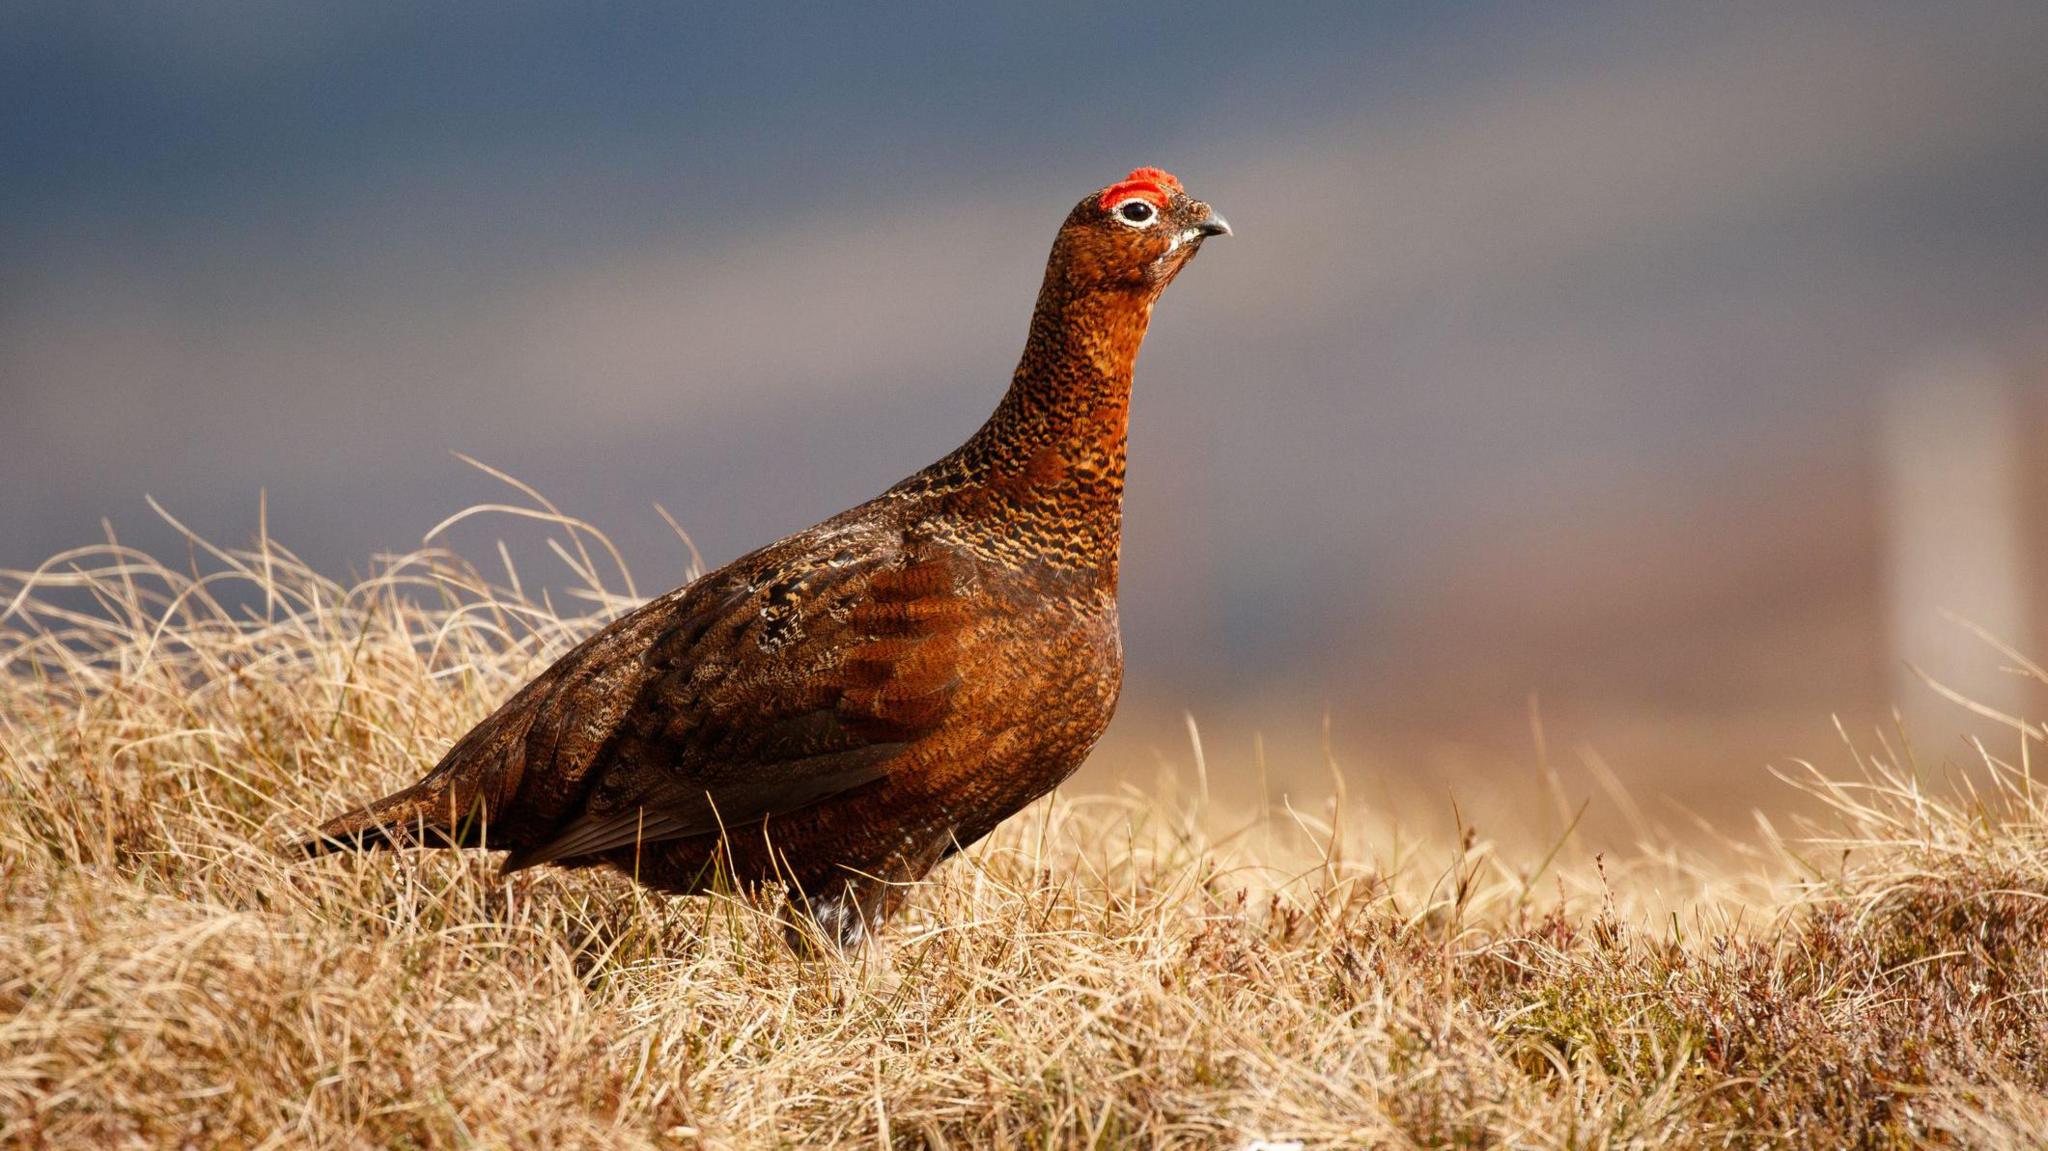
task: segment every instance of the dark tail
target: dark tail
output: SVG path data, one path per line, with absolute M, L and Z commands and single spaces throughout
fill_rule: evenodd
M 383 847 L 470 847 L 484 844 L 484 822 L 479 808 L 473 804 L 465 811 L 445 779 L 430 777 L 417 784 L 324 822 L 313 836 L 299 842 L 295 850 L 309 858 L 337 851 L 373 849 Z

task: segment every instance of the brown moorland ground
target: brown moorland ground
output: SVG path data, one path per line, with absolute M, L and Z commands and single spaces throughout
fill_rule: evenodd
M 391 560 L 352 584 L 322 578 L 266 537 L 235 551 L 197 540 L 173 562 L 106 542 L 0 578 L 0 1144 L 25 1147 L 1241 1147 L 1261 1139 L 1324 1147 L 2040 1147 L 2048 1114 L 2048 807 L 2031 776 L 2044 732 L 2014 718 L 2005 743 L 1944 767 L 1881 737 L 1793 780 L 1824 818 L 1694 843 L 1652 839 L 1596 855 L 1571 830 L 1407 834 L 1344 800 L 1234 814 L 1209 807 L 1200 788 L 1057 798 L 1033 808 L 921 886 L 909 919 L 866 953 L 800 956 L 784 942 L 771 893 L 662 900 L 611 876 L 540 871 L 499 879 L 488 855 L 406 854 L 293 862 L 278 849 L 340 803 L 401 785 L 516 685 L 628 602 L 602 538 L 534 499 L 590 598 L 569 610 L 437 549 Z M 2048 674 L 2008 651 L 2003 658 L 2048 688 Z

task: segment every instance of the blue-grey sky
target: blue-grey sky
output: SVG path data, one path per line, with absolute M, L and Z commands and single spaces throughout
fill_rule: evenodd
M 1138 163 L 1169 167 L 1229 215 L 1239 235 L 1208 250 L 1164 301 L 1140 369 L 1130 475 L 1124 619 L 1140 700 L 1284 698 L 1454 740 L 1538 693 L 1583 704 L 1588 739 L 1682 715 L 1740 726 L 1759 714 L 1865 704 L 1883 686 L 1868 459 L 1875 390 L 1931 353 L 1961 346 L 2004 357 L 2037 389 L 2048 304 L 2048 9 L 2036 4 L 1091 6 L 851 8 L 233 3 L 102 5 L 27 2 L 0 17 L 0 567 L 96 538 L 101 516 L 148 540 L 147 492 L 210 537 L 246 539 L 264 489 L 273 532 L 327 570 L 358 568 L 496 488 L 449 456 L 457 448 L 519 475 L 615 534 L 648 591 L 680 578 L 683 556 L 650 504 L 669 507 L 715 563 L 863 498 L 950 448 L 993 406 L 1015 357 L 1050 235 L 1072 201 Z

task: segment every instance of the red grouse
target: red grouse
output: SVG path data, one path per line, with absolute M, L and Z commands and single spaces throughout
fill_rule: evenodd
M 1122 662 L 1116 599 L 1127 420 L 1135 363 L 1156 299 L 1209 237 L 1230 234 L 1226 222 L 1166 172 L 1144 167 L 1078 203 L 1057 233 L 1019 367 L 993 416 L 961 447 L 870 501 L 755 552 L 637 609 L 581 643 L 464 736 L 416 785 L 325 823 L 304 850 L 422 845 L 510 849 L 504 868 L 612 866 L 666 892 L 702 892 L 722 866 L 741 884 L 781 881 L 830 939 L 850 946 L 900 906 L 906 885 L 1068 777 L 1107 726 L 1119 696 Z

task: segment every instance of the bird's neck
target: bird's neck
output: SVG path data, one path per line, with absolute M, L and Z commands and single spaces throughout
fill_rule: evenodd
M 1116 581 L 1129 408 L 1135 362 L 1151 315 L 1151 295 L 1134 292 L 1067 294 L 1050 281 L 1035 307 L 1028 343 L 1006 394 L 988 421 L 949 460 L 957 469 L 959 506 L 982 523 L 1007 533 L 1011 546 L 1029 552 L 1031 561 L 1083 573 L 1113 593 Z

